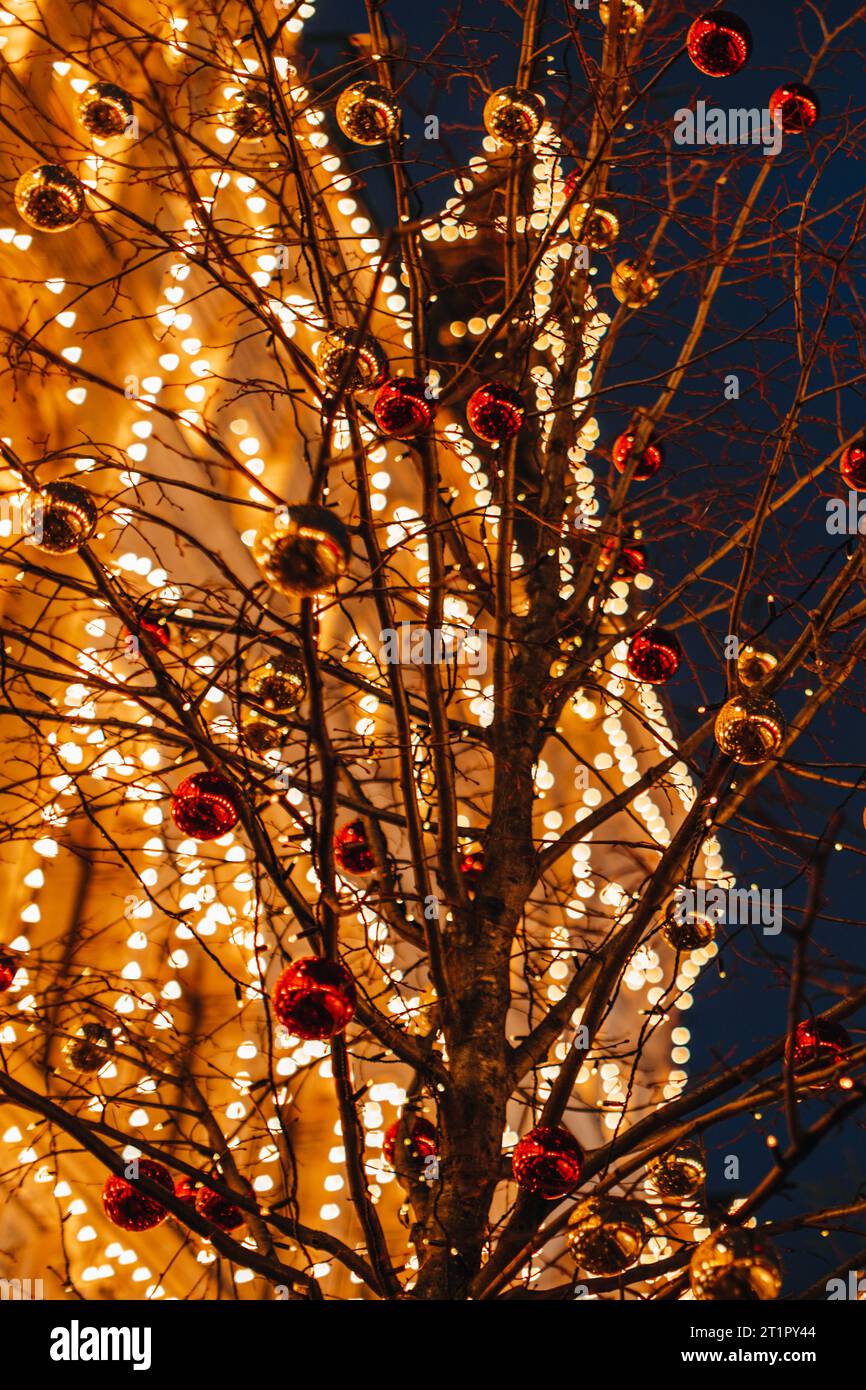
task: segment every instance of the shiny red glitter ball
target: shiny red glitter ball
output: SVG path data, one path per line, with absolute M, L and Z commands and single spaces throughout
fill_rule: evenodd
M 687 36 L 687 52 L 694 66 L 704 74 L 716 78 L 729 77 L 741 70 L 748 61 L 751 51 L 751 34 L 746 24 L 738 16 L 722 11 L 713 11 L 702 15 L 692 23 Z
M 207 841 L 218 839 L 234 827 L 239 819 L 240 790 L 230 779 L 215 771 L 202 771 L 187 778 L 178 785 L 171 797 L 170 812 L 175 825 L 184 834 L 196 840 Z
M 479 439 L 492 444 L 506 442 L 517 434 L 522 424 L 525 412 L 524 404 L 518 392 L 504 383 L 492 382 L 477 389 L 470 398 L 467 407 L 467 420 L 472 431 Z
M 123 1178 L 113 1175 L 105 1181 L 102 1194 L 102 1204 L 106 1216 L 115 1225 L 124 1230 L 138 1232 L 151 1229 L 159 1225 L 167 1215 L 167 1210 L 157 1201 L 137 1189 L 136 1180 Z M 174 1191 L 171 1175 L 163 1165 L 152 1160 L 142 1158 L 137 1160 L 139 1174 L 164 1188 L 170 1193 Z
M 484 868 L 485 859 L 483 850 L 472 850 L 463 855 L 459 864 L 459 869 L 466 882 L 467 889 L 470 893 L 475 890 Z
M 375 861 L 369 845 L 363 824 L 359 819 L 342 827 L 334 836 L 334 849 L 336 863 L 341 871 L 352 876 L 360 877 L 369 874 L 375 868 Z
M 305 1040 L 325 1040 L 344 1030 L 354 1015 L 356 1004 L 356 987 L 351 974 L 342 963 L 318 957 L 305 957 L 294 962 L 283 971 L 274 988 L 273 1003 L 276 1016 L 291 1034 Z
M 156 645 L 164 649 L 168 648 L 171 638 L 170 630 L 166 622 L 161 622 L 151 615 L 143 614 L 139 620 L 139 626 Z
M 842 1060 L 852 1046 L 851 1038 L 844 1027 L 831 1021 L 818 1019 L 801 1021 L 797 1026 L 794 1035 L 792 1059 L 795 1070 L 818 1071 Z M 832 1080 L 822 1080 L 814 1084 L 814 1089 L 823 1089 L 832 1084 Z
M 6 991 L 11 985 L 20 966 L 16 958 L 4 949 L 0 948 L 0 992 Z
M 840 469 L 843 479 L 850 489 L 866 491 L 866 438 L 848 447 L 842 455 Z
M 381 431 L 388 436 L 399 438 L 410 438 L 428 429 L 432 423 L 434 411 L 432 402 L 425 393 L 425 384 L 416 378 L 395 378 L 386 382 L 378 392 L 373 409 L 374 418 Z
M 630 641 L 627 656 L 628 671 L 637 679 L 650 684 L 661 684 L 671 678 L 677 671 L 681 657 L 681 648 L 678 640 L 674 634 L 661 627 L 649 627 L 638 633 Z
M 777 111 L 780 115 L 783 132 L 787 134 L 803 133 L 816 124 L 820 114 L 819 100 L 813 90 L 804 84 L 790 83 L 777 88 L 770 98 L 769 107 L 771 118 L 775 124 Z
M 631 578 L 646 571 L 648 562 L 646 550 L 640 545 L 634 542 L 623 542 L 616 558 L 614 572 L 616 577 Z M 613 538 L 608 538 L 604 543 L 600 558 L 600 565 L 606 568 L 613 562 L 613 558 L 616 547 L 616 543 Z
M 423 1169 L 426 1158 L 438 1154 L 438 1133 L 436 1127 L 428 1120 L 422 1116 L 417 1116 L 410 1124 L 408 1137 L 409 1143 L 405 1145 L 405 1153 L 407 1164 L 413 1168 Z M 395 1121 L 384 1133 L 383 1155 L 387 1164 L 393 1168 L 396 1149 L 399 1121 Z
M 233 1203 L 222 1196 L 206 1185 L 201 1185 L 196 1192 L 195 1205 L 199 1214 L 221 1229 L 227 1231 L 235 1229 L 244 1222 L 243 1212 Z
M 538 1126 L 529 1131 L 518 1143 L 512 1154 L 512 1168 L 515 1181 L 523 1191 L 550 1200 L 557 1200 L 569 1194 L 579 1184 L 583 1166 L 583 1151 L 575 1138 L 563 1126 L 553 1127 Z
M 638 461 L 632 476 L 634 480 L 641 481 L 649 479 L 661 468 L 664 460 L 664 452 L 661 445 L 650 440 L 645 447 Z M 635 441 L 635 434 L 627 432 L 622 434 L 615 440 L 612 451 L 613 462 L 619 472 L 624 472 L 629 461 Z

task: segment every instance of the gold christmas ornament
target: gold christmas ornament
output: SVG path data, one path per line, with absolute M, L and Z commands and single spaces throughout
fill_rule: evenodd
M 545 107 L 543 98 L 528 89 L 508 85 L 492 93 L 485 103 L 482 120 L 488 134 L 503 143 L 517 147 L 530 143 L 538 134 L 544 117 Z
M 660 1196 L 678 1201 L 688 1199 L 696 1194 L 706 1180 L 706 1169 L 700 1150 L 696 1144 L 687 1142 L 678 1145 L 656 1159 L 649 1165 L 648 1174 L 651 1185 Z
M 89 1074 L 95 1074 L 104 1066 L 114 1052 L 114 1037 L 111 1029 L 95 1021 L 90 1021 L 83 1024 L 77 1031 L 76 1036 L 67 1041 L 64 1048 L 66 1060 L 70 1068 Z
M 280 655 L 260 664 L 251 670 L 247 678 L 247 690 L 252 699 L 266 711 L 292 714 L 298 709 L 306 696 L 307 685 L 305 664 L 300 656 Z
M 356 143 L 365 146 L 374 146 L 384 142 L 398 130 L 400 116 L 400 108 L 394 96 L 382 85 L 369 81 L 361 81 L 353 84 L 341 93 L 336 106 L 336 119 L 342 133 Z
M 18 179 L 15 189 L 15 203 L 19 216 L 30 226 L 43 232 L 58 233 L 69 229 L 79 221 L 84 211 L 85 202 L 83 186 L 71 172 L 60 165 L 44 164 L 30 169 Z
M 666 943 L 673 949 L 679 951 L 692 951 L 705 947 L 713 941 L 716 929 L 715 919 L 709 914 L 689 905 L 688 899 L 674 894 L 665 907 L 661 929 L 661 934 Z
M 728 700 L 718 712 L 715 722 L 715 738 L 722 752 L 732 757 L 738 764 L 750 766 L 763 763 L 779 751 L 785 734 L 785 722 L 781 711 L 772 699 L 746 694 L 740 694 Z
M 50 554 L 61 555 L 74 553 L 92 536 L 99 518 L 96 504 L 85 489 L 75 483 L 62 480 L 47 485 L 41 489 L 35 501 L 34 512 L 33 543 L 40 549 Z
M 99 139 L 112 139 L 130 132 L 133 120 L 133 102 L 128 93 L 120 87 L 108 82 L 97 82 L 88 87 L 79 99 L 77 113 L 80 123 L 90 134 Z
M 752 1301 L 775 1299 L 779 1294 L 782 1278 L 780 1261 L 772 1245 L 755 1230 L 746 1228 L 734 1228 L 713 1233 L 695 1249 L 690 1261 L 690 1284 L 695 1298 L 699 1300 Z
M 594 250 L 605 250 L 614 244 L 620 234 L 620 224 L 615 214 L 608 209 L 599 207 L 593 208 L 588 202 L 579 202 L 572 207 L 569 216 L 569 225 L 572 238 L 576 243 L 585 245 Z
M 591 1196 L 576 1205 L 569 1220 L 566 1234 L 570 1251 L 577 1265 L 591 1275 L 602 1276 L 615 1275 L 630 1267 L 637 1261 L 647 1238 L 647 1231 L 641 1209 L 636 1203 L 622 1198 L 602 1196 Z
M 340 328 L 331 330 L 320 343 L 316 360 L 318 373 L 324 384 L 332 390 L 337 390 L 342 385 L 345 390 L 355 393 L 372 389 L 383 380 L 386 368 L 386 360 L 379 345 L 370 335 Z
M 350 552 L 349 536 L 344 525 L 334 513 L 320 505 L 300 504 L 277 509 L 270 525 L 258 533 L 252 547 L 253 557 L 267 583 L 285 596 L 310 596 L 330 589 L 348 567 Z
M 248 86 L 234 96 L 231 107 L 224 115 L 225 123 L 241 141 L 258 141 L 273 133 L 273 122 L 270 103 L 266 94 Z
M 291 731 L 285 722 L 275 720 L 256 710 L 251 710 L 244 713 L 242 720 L 242 741 L 254 752 L 263 753 L 282 746 Z
M 644 307 L 657 297 L 659 290 L 658 280 L 646 270 L 642 271 L 638 262 L 627 260 L 623 260 L 617 264 L 611 279 L 611 288 L 618 301 L 630 309 L 638 309 Z
M 748 690 L 760 684 L 778 664 L 778 657 L 763 641 L 747 644 L 741 648 L 737 658 L 737 671 L 740 682 Z

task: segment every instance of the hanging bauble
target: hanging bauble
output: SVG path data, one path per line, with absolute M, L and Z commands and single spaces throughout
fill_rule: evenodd
M 348 531 L 335 513 L 324 507 L 312 504 L 299 504 L 277 509 L 269 527 L 258 532 L 252 547 L 253 557 L 267 583 L 285 596 L 305 596 L 318 594 L 332 588 L 336 580 L 346 572 L 351 554 Z
M 706 1167 L 699 1147 L 690 1141 L 675 1146 L 650 1163 L 648 1170 L 649 1180 L 656 1193 L 664 1198 L 677 1201 L 687 1200 L 698 1192 L 706 1179 Z
M 356 820 L 341 827 L 334 836 L 334 852 L 337 865 L 342 872 L 351 876 L 362 877 L 372 872 L 375 867 L 375 860 L 369 845 L 365 828 L 361 820 Z
M 578 202 L 572 206 L 569 216 L 570 233 L 575 243 L 585 245 L 594 250 L 607 250 L 617 241 L 620 231 L 619 220 L 613 212 L 606 208 L 595 207 L 585 202 Z
M 4 948 L 0 948 L 0 993 L 4 992 L 10 988 L 20 967 L 18 959 L 10 952 Z
M 663 684 L 676 673 L 681 659 L 681 646 L 675 634 L 661 627 L 650 626 L 635 634 L 630 641 L 627 653 L 627 668 L 635 679 L 651 684 Z
M 88 492 L 76 483 L 61 480 L 44 486 L 36 496 L 34 510 L 36 514 L 32 538 L 38 548 L 50 554 L 61 555 L 75 553 L 94 533 L 98 519 L 98 508 Z
M 742 646 L 737 657 L 737 673 L 741 685 L 748 690 L 760 685 L 763 681 L 778 664 L 778 657 L 762 639 Z
M 666 943 L 677 951 L 691 951 L 703 948 L 710 944 L 714 939 L 716 928 L 715 918 L 710 914 L 688 906 L 688 899 L 683 896 L 675 894 L 669 901 L 664 911 L 661 934 Z
M 259 141 L 272 133 L 274 128 L 270 102 L 266 93 L 247 87 L 235 94 L 230 108 L 223 116 L 224 121 L 240 141 Z
M 512 1168 L 514 1180 L 524 1192 L 548 1200 L 559 1200 L 571 1193 L 580 1182 L 584 1158 L 581 1146 L 564 1126 L 551 1127 L 537 1126 L 520 1139 L 512 1154 Z
M 211 769 L 190 775 L 175 788 L 170 801 L 170 814 L 175 825 L 183 834 L 200 841 L 218 840 L 235 826 L 240 818 L 241 792 L 237 785 L 223 774 Z
M 438 1156 L 438 1132 L 435 1126 L 423 1116 L 415 1116 L 409 1122 L 407 1134 L 403 1142 L 402 1166 L 406 1166 L 415 1171 L 423 1171 L 428 1157 Z M 389 1166 L 394 1167 L 398 1134 L 400 1122 L 396 1120 L 385 1132 L 383 1146 L 383 1156 Z
M 411 438 L 429 429 L 433 419 L 433 404 L 426 394 L 424 382 L 414 378 L 394 378 L 385 382 L 377 394 L 373 410 L 375 420 L 380 430 L 387 436 L 402 439 Z
M 255 753 L 260 754 L 282 747 L 289 737 L 291 732 L 290 726 L 283 721 L 272 718 L 256 709 L 244 711 L 241 721 L 242 744 Z
M 506 86 L 492 93 L 486 101 L 483 113 L 483 123 L 488 134 L 506 145 L 518 147 L 529 143 L 537 136 L 544 118 L 545 106 L 543 99 L 533 91 L 515 86 Z
M 847 486 L 856 491 L 866 491 L 866 437 L 847 447 L 843 453 L 841 459 L 840 468 L 842 477 Z
M 648 1234 L 641 1209 L 637 1203 L 619 1197 L 589 1196 L 576 1205 L 569 1219 L 566 1234 L 570 1251 L 578 1267 L 595 1276 L 610 1276 L 618 1274 L 632 1266 L 640 1256 Z
M 750 31 L 745 23 L 735 15 L 718 9 L 702 15 L 692 23 L 687 36 L 687 52 L 694 66 L 705 75 L 716 78 L 730 77 L 741 70 L 749 59 L 752 44 Z
M 244 1223 L 244 1215 L 240 1208 L 208 1186 L 203 1182 L 197 1189 L 195 1199 L 195 1208 L 200 1215 L 222 1230 L 231 1231 Z
M 137 1178 L 122 1178 L 112 1174 L 105 1182 L 102 1193 L 102 1204 L 106 1217 L 117 1227 L 130 1232 L 146 1231 L 159 1225 L 167 1217 L 167 1210 L 156 1200 L 137 1189 Z M 174 1187 L 170 1173 L 161 1163 L 145 1158 L 136 1159 L 138 1175 L 173 1193 Z
M 852 1040 L 843 1026 L 830 1020 L 811 1019 L 802 1021 L 795 1028 L 792 1049 L 792 1064 L 797 1073 L 821 1071 L 842 1061 L 852 1047 Z M 825 1089 L 833 1084 L 833 1078 L 812 1083 L 812 1089 Z
M 470 428 L 476 436 L 485 442 L 493 444 L 501 444 L 514 437 L 520 429 L 526 409 L 519 393 L 505 383 L 495 381 L 479 387 L 472 395 L 467 405 L 467 418 Z
M 246 682 L 246 688 L 251 698 L 266 711 L 288 715 L 296 712 L 304 700 L 307 690 L 306 668 L 301 655 L 281 654 L 261 663 L 249 671 Z
M 400 116 L 400 109 L 397 100 L 383 85 L 369 81 L 359 81 L 344 89 L 337 101 L 336 118 L 340 129 L 345 136 L 360 145 L 373 146 L 383 143 L 398 130 Z
M 485 859 L 484 851 L 480 849 L 466 851 L 461 857 L 459 863 L 459 869 L 467 888 L 467 892 L 472 895 L 476 890 L 484 869 Z
M 636 542 L 625 541 L 620 545 L 617 554 L 617 543 L 614 537 L 608 537 L 603 544 L 599 560 L 599 567 L 606 570 L 612 569 L 613 577 L 631 579 L 646 571 L 648 563 L 646 549 Z
M 113 1055 L 115 1048 L 114 1034 L 110 1028 L 96 1021 L 89 1021 L 82 1024 L 75 1036 L 67 1040 L 64 1049 L 66 1059 L 70 1068 L 89 1074 L 96 1074 Z
M 86 89 L 78 102 L 78 118 L 83 127 L 96 138 L 104 140 L 118 137 L 131 131 L 133 120 L 133 102 L 128 92 L 113 83 L 97 82 Z
M 171 645 L 172 633 L 170 625 L 174 612 L 168 603 L 148 602 L 139 607 L 135 625 L 131 630 L 126 631 L 126 638 L 137 637 L 143 633 L 149 642 L 166 652 Z
M 636 33 L 643 24 L 645 19 L 645 7 L 636 0 L 622 0 L 620 15 L 621 26 L 629 33 Z M 608 27 L 610 20 L 610 5 L 604 0 L 600 0 L 599 12 L 602 23 Z
M 780 750 L 785 735 L 785 721 L 780 709 L 772 699 L 745 693 L 734 696 L 725 703 L 717 714 L 714 728 L 716 741 L 720 749 L 737 763 L 743 765 L 758 765 L 768 760 Z
M 664 461 L 664 451 L 660 443 L 649 440 L 645 445 L 636 464 L 632 478 L 637 481 L 644 481 L 653 476 L 661 467 Z M 635 433 L 626 432 L 617 437 L 612 448 L 612 458 L 615 466 L 620 473 L 625 472 L 631 458 L 635 443 Z
M 776 1299 L 781 1287 L 781 1266 L 777 1254 L 768 1241 L 752 1228 L 732 1228 L 716 1232 L 705 1240 L 694 1250 L 690 1263 L 690 1282 L 693 1295 L 697 1300 L 730 1301 L 754 1301 Z
M 45 164 L 30 169 L 18 179 L 15 189 L 15 204 L 19 215 L 25 223 L 39 231 L 57 233 L 69 229 L 79 221 L 84 211 L 85 199 L 83 186 L 71 172 L 59 165 Z
M 784 134 L 804 133 L 816 124 L 820 114 L 820 106 L 818 98 L 814 91 L 803 83 L 789 83 L 779 87 L 773 93 L 770 99 L 769 108 L 771 119 L 775 124 L 778 114 Z
M 326 1040 L 343 1031 L 354 1016 L 357 996 L 355 982 L 346 967 L 340 962 L 318 957 L 304 957 L 290 964 L 282 973 L 276 983 L 273 994 L 273 1005 L 277 1018 L 291 1034 L 305 1040 Z
M 321 341 L 316 358 L 317 371 L 323 383 L 332 390 L 342 389 L 354 393 L 367 391 L 379 385 L 385 376 L 386 360 L 379 345 L 371 335 L 347 329 L 338 328 L 329 331 Z
M 638 309 L 644 307 L 657 297 L 659 290 L 659 284 L 656 278 L 646 270 L 642 270 L 638 261 L 624 260 L 617 264 L 611 278 L 611 288 L 618 301 L 630 309 Z

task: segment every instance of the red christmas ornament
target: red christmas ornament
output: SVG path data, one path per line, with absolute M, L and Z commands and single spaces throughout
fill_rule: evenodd
M 242 1211 L 233 1203 L 206 1185 L 200 1185 L 197 1190 L 195 1198 L 195 1206 L 198 1213 L 220 1229 L 230 1231 L 243 1224 L 244 1218 Z
M 208 770 L 191 775 L 180 783 L 172 795 L 170 805 L 172 820 L 182 833 L 196 840 L 207 841 L 219 839 L 234 827 L 239 819 L 240 790 L 232 781 L 220 773 Z
M 820 114 L 819 100 L 813 90 L 804 84 L 790 83 L 777 88 L 771 96 L 769 106 L 770 116 L 775 124 L 778 111 L 781 121 L 782 129 L 785 134 L 794 134 L 803 133 L 816 124 Z
M 702 15 L 692 23 L 687 36 L 687 51 L 692 62 L 703 74 L 716 78 L 730 77 L 741 70 L 748 61 L 751 51 L 751 34 L 746 24 L 735 15 L 717 10 Z
M 615 562 L 614 575 L 619 578 L 633 578 L 637 575 L 646 571 L 648 563 L 646 549 L 635 542 L 622 542 Z M 600 557 L 600 567 L 607 568 L 614 563 L 614 554 L 616 550 L 616 541 L 612 537 L 605 540 Z
M 15 957 L 4 949 L 0 947 L 0 992 L 5 992 L 12 984 L 19 968 L 19 963 Z
M 136 1180 L 112 1175 L 105 1182 L 102 1193 L 102 1204 L 106 1216 L 113 1224 L 126 1231 L 139 1232 L 151 1229 L 159 1225 L 167 1215 L 167 1210 L 159 1202 L 137 1189 Z M 152 1160 L 142 1158 L 137 1160 L 139 1175 L 163 1187 L 171 1194 L 174 1190 L 171 1175 L 163 1165 Z
M 850 489 L 866 491 L 866 437 L 847 448 L 843 453 L 840 466 L 842 478 Z
M 470 398 L 467 407 L 467 420 L 472 431 L 480 439 L 488 443 L 495 444 L 506 442 L 517 434 L 523 421 L 525 410 L 522 398 L 514 389 L 504 383 L 492 382 L 477 389 Z
M 795 1070 L 819 1071 L 841 1061 L 853 1045 L 849 1033 L 839 1024 L 828 1020 L 816 1019 L 800 1021 L 795 1030 L 793 1044 L 792 1059 Z M 813 1083 L 814 1089 L 823 1089 L 832 1084 L 828 1079 Z
M 681 648 L 678 640 L 674 634 L 661 627 L 649 627 L 638 633 L 630 641 L 627 656 L 628 669 L 635 679 L 652 684 L 662 684 L 672 677 L 677 671 L 681 657 Z
M 661 445 L 651 440 L 646 445 L 640 456 L 632 476 L 634 480 L 641 481 L 649 479 L 661 468 L 664 460 L 664 452 Z M 635 441 L 635 434 L 626 431 L 615 440 L 612 451 L 613 462 L 619 472 L 624 472 L 630 460 Z
M 356 1004 L 356 987 L 351 974 L 342 963 L 318 957 L 306 957 L 295 961 L 284 970 L 277 981 L 273 995 L 273 1006 L 279 1020 L 291 1034 L 306 1040 L 325 1040 L 344 1030 L 354 1015 Z
M 402 439 L 413 437 L 429 429 L 433 419 L 433 404 L 426 394 L 424 383 L 414 378 L 395 378 L 386 382 L 378 392 L 373 409 L 374 418 L 381 431 L 386 435 Z
M 483 850 L 472 850 L 464 854 L 459 863 L 459 869 L 465 880 L 468 892 L 474 892 L 477 886 L 484 868 L 485 859 Z
M 369 845 L 363 824 L 359 819 L 344 826 L 334 835 L 334 849 L 336 862 L 341 871 L 352 876 L 359 877 L 369 874 L 375 868 L 375 861 Z
M 579 1184 L 583 1166 L 583 1151 L 575 1138 L 562 1126 L 553 1127 L 539 1126 L 529 1131 L 518 1143 L 512 1154 L 512 1170 L 515 1181 L 522 1190 L 547 1200 L 558 1200 L 568 1195 Z
M 436 1127 L 428 1120 L 422 1116 L 416 1116 L 410 1124 L 408 1137 L 409 1141 L 405 1146 L 405 1159 L 411 1168 L 422 1170 L 428 1157 L 438 1155 L 438 1133 Z M 395 1121 L 384 1133 L 383 1155 L 388 1166 L 394 1167 L 399 1121 Z

